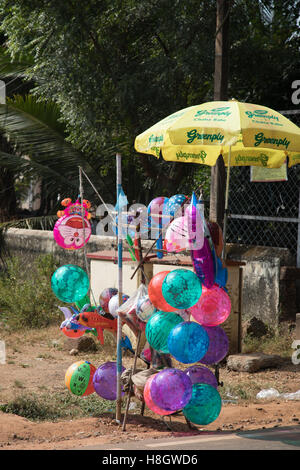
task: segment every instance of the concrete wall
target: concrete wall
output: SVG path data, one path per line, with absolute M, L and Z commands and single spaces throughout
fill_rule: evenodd
M 294 321 L 297 310 L 296 305 L 296 295 L 294 282 L 291 278 L 285 282 L 281 275 L 284 266 L 292 266 L 295 260 L 288 250 L 284 248 L 239 246 L 233 245 L 228 245 L 228 258 L 238 261 L 242 261 L 246 263 L 243 269 L 243 319 L 247 320 L 255 316 L 257 318 L 270 325 L 277 325 L 279 321 L 286 320 L 290 320 Z
M 243 321 L 255 316 L 270 325 L 277 325 L 280 320 L 295 320 L 297 311 L 296 306 L 295 290 L 293 288 L 293 283 L 290 279 L 286 282 L 281 276 L 281 272 L 284 266 L 291 266 L 294 262 L 288 250 L 279 248 L 251 247 L 228 245 L 228 259 L 245 262 L 243 270 L 242 308 Z M 45 253 L 50 253 L 58 259 L 61 265 L 70 263 L 85 267 L 83 250 L 69 251 L 63 249 L 55 243 L 52 231 L 17 229 L 8 229 L 5 239 L 7 247 L 11 255 L 21 256 L 28 264 L 35 256 Z M 101 237 L 92 235 L 86 248 L 86 253 L 93 253 L 98 251 L 109 250 L 116 246 L 116 239 L 112 237 Z M 151 245 L 153 241 L 143 241 L 142 245 L 145 250 Z

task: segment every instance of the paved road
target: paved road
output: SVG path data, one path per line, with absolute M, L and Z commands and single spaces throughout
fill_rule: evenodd
M 118 451 L 138 450 L 149 451 L 150 455 L 153 451 L 161 451 L 163 455 L 167 451 L 177 452 L 187 450 L 300 450 L 300 426 L 291 426 L 291 427 L 252 431 L 230 433 L 226 432 L 204 432 L 198 435 L 192 435 L 185 437 L 172 437 L 161 439 L 152 439 L 140 441 L 131 441 L 109 446 L 108 444 L 105 445 L 81 448 L 81 450 L 98 450 L 115 451 L 111 455 L 118 455 Z

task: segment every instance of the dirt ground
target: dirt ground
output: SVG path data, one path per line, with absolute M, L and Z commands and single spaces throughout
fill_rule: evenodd
M 187 424 L 182 414 L 163 419 L 152 413 L 146 406 L 143 417 L 140 413 L 129 412 L 125 431 L 122 430 L 122 422 L 117 424 L 114 414 L 106 412 L 96 417 L 85 417 L 71 420 L 63 420 L 56 422 L 34 422 L 16 415 L 0 412 L 0 450 L 26 450 L 77 449 L 99 444 L 113 444 L 130 440 L 141 440 L 150 438 L 187 436 L 192 434 L 213 431 L 237 431 L 289 426 L 300 424 L 300 401 L 277 398 L 269 401 L 255 399 L 257 391 L 273 387 L 281 393 L 297 392 L 300 388 L 300 365 L 294 365 L 289 359 L 285 359 L 275 368 L 262 370 L 252 374 L 229 371 L 225 365 L 220 368 L 220 380 L 223 384 L 223 405 L 219 417 L 212 423 L 204 427 L 196 426 L 192 430 Z M 60 347 L 64 339 L 56 328 L 50 328 L 37 335 L 16 335 L 4 337 L 6 344 L 6 364 L 0 364 L 0 404 L 4 404 L 25 393 L 42 394 L 60 392 L 66 389 L 64 382 L 65 372 L 72 363 L 78 360 L 88 360 L 98 367 L 104 362 L 102 353 L 81 353 L 74 357 Z M 127 356 L 122 359 L 125 367 L 132 367 L 133 357 Z M 144 368 L 144 363 L 138 359 L 137 367 Z

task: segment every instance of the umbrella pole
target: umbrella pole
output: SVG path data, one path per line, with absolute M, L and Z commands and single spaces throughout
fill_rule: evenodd
M 121 417 L 122 395 L 121 391 L 122 383 L 121 385 L 122 363 L 122 348 L 121 344 L 122 340 L 122 323 L 119 313 L 117 319 L 117 389 L 116 412 L 116 421 L 119 422 L 121 421 Z M 123 288 L 122 277 L 122 258 L 123 254 L 122 237 L 122 224 L 121 209 L 118 204 L 118 287 L 119 307 L 122 303 L 122 292 Z M 117 202 L 121 189 L 122 182 L 121 163 L 121 156 L 118 152 L 116 155 L 117 189 Z
M 229 146 L 228 164 L 227 169 L 226 187 L 225 198 L 225 211 L 224 215 L 223 232 L 223 245 L 222 256 L 222 260 L 225 260 L 226 254 L 226 241 L 227 229 L 228 209 L 229 188 L 230 175 L 231 163 L 231 146 Z

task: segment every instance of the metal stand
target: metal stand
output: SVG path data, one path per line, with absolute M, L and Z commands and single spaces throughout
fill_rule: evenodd
M 134 357 L 134 363 L 132 371 L 130 375 L 129 384 L 129 388 L 128 393 L 126 407 L 123 422 L 122 431 L 125 431 L 126 427 L 126 423 L 131 399 L 132 389 L 132 382 L 131 378 L 133 374 L 134 375 L 136 369 L 136 365 L 138 356 L 138 352 L 140 344 L 141 335 L 141 331 L 139 331 L 138 335 L 137 344 Z

